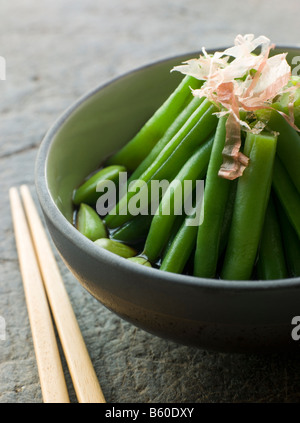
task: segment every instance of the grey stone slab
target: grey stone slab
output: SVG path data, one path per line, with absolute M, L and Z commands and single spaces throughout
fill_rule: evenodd
M 89 90 L 135 68 L 169 56 L 216 46 L 230 45 L 238 33 L 264 34 L 279 44 L 296 44 L 299 39 L 299 4 L 298 0 L 264 2 L 256 0 L 250 0 L 246 3 L 235 0 L 202 2 L 197 0 L 133 0 L 126 2 L 121 0 L 35 1 L 0 2 L 0 54 L 7 59 L 7 81 L 0 81 L 0 314 L 6 321 L 6 340 L 0 340 L 0 403 L 40 403 L 42 399 L 30 328 L 17 257 L 7 192 L 12 185 L 28 184 L 35 196 L 33 170 L 38 146 L 44 134 L 64 109 Z M 66 268 L 56 253 L 58 263 L 87 347 L 107 401 L 116 403 L 229 402 L 300 402 L 300 366 L 298 357 L 277 354 L 265 356 L 224 354 L 198 350 L 157 338 L 123 321 L 100 304 L 84 290 Z M 63 363 L 72 402 L 77 402 L 64 358 Z

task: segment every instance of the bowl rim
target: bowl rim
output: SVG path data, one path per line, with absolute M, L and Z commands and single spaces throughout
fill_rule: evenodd
M 62 233 L 69 241 L 75 244 L 96 260 L 101 259 L 104 263 L 112 265 L 116 268 L 123 269 L 133 272 L 140 277 L 147 276 L 168 283 L 186 285 L 197 288 L 210 289 L 225 290 L 229 292 L 246 291 L 255 291 L 291 289 L 300 288 L 300 277 L 271 280 L 225 280 L 209 278 L 202 278 L 190 275 L 179 274 L 163 271 L 145 266 L 139 266 L 108 251 L 100 248 L 95 248 L 94 244 L 77 230 L 66 218 L 56 205 L 51 195 L 47 179 L 47 162 L 53 139 L 64 123 L 72 114 L 76 110 L 86 101 L 103 89 L 128 76 L 168 61 L 177 60 L 179 61 L 186 57 L 195 57 L 199 55 L 199 51 L 193 51 L 171 56 L 137 67 L 113 78 L 107 82 L 98 85 L 81 96 L 76 100 L 60 114 L 47 131 L 40 144 L 35 161 L 35 184 L 37 195 L 39 201 L 43 212 L 58 231 Z M 285 45 L 276 45 L 275 49 L 298 50 L 300 56 L 300 44 L 287 46 Z M 216 51 L 223 51 L 224 47 L 206 49 L 208 53 Z

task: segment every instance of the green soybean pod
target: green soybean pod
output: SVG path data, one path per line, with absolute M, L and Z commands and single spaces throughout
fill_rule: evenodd
M 278 217 L 272 197 L 271 195 L 266 212 L 258 253 L 257 268 L 257 278 L 263 280 L 271 280 L 287 278 L 288 274 L 281 232 Z
M 236 194 L 233 213 L 228 242 L 220 275 L 222 279 L 231 280 L 247 280 L 251 279 L 252 274 L 256 258 L 270 192 L 273 170 L 274 159 L 276 151 L 277 140 L 276 136 L 263 133 L 251 137 L 247 135 L 245 149 L 250 141 L 252 145 L 250 152 L 250 161 L 242 176 L 239 177 Z
M 77 215 L 76 222 L 76 226 L 79 231 L 85 236 L 91 240 L 94 241 L 99 238 L 103 238 L 107 237 L 107 231 L 105 226 L 99 215 L 97 213 L 93 208 L 86 204 L 82 203 L 79 208 Z
M 107 165 L 116 164 L 125 165 L 128 170 L 131 171 L 135 170 L 140 163 L 145 159 L 155 145 L 178 115 L 188 103 L 192 100 L 193 96 L 191 92 L 191 88 L 199 88 L 202 82 L 190 76 L 185 76 L 180 83 L 167 99 L 148 120 L 131 140 L 120 150 L 107 160 Z
M 101 190 L 101 183 L 105 183 L 105 181 L 109 180 L 117 184 L 121 172 L 126 172 L 126 167 L 117 165 L 112 165 L 104 168 L 97 172 L 89 178 L 74 192 L 73 201 L 74 205 L 78 205 L 81 203 L 85 203 L 89 205 L 94 206 L 101 194 L 98 191 Z M 97 192 L 97 187 L 99 188 Z

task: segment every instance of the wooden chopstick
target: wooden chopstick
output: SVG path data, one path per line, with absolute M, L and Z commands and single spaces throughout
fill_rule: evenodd
M 77 321 L 56 262 L 52 249 L 32 198 L 28 187 L 23 185 L 20 189 L 25 211 L 42 277 L 44 287 L 49 303 L 70 373 L 78 401 L 81 403 L 104 403 L 106 402 L 93 367 L 85 344 Z
M 40 272 L 38 263 L 35 254 L 30 234 L 18 192 L 16 188 L 11 188 L 9 194 L 17 248 L 25 295 L 36 357 L 43 399 L 44 403 L 70 403 L 69 398 L 60 357 L 51 315 Z

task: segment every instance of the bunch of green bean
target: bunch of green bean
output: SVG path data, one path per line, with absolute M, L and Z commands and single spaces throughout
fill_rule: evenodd
M 275 110 L 266 112 L 268 129 L 256 134 L 249 132 L 243 134 L 242 151 L 250 160 L 242 176 L 232 181 L 219 177 L 218 172 L 223 160 L 222 154 L 226 137 L 226 116 L 216 118 L 217 107 L 206 99 L 193 97 L 190 88 L 197 88 L 200 82 L 191 77 L 184 77 L 176 89 L 129 143 L 109 158 L 102 168 L 90 177 L 74 191 L 73 203 L 77 211 L 75 225 L 79 231 L 93 242 L 97 248 L 103 248 L 137 264 L 154 267 L 167 272 L 189 274 L 197 277 L 230 280 L 268 280 L 300 276 L 300 140 L 298 132 Z M 126 191 L 103 217 L 96 212 L 96 203 L 100 196 L 101 187 L 107 180 L 116 184 L 121 172 L 130 172 Z M 138 191 L 140 198 L 147 198 L 147 208 L 137 215 L 130 212 L 128 206 Z M 168 181 L 167 189 L 160 193 L 157 203 L 153 203 L 151 181 Z M 195 201 L 197 182 L 201 180 L 205 182 L 201 201 Z M 183 210 L 184 200 L 188 196 L 193 199 L 193 210 Z M 275 108 L 284 108 L 279 102 Z

